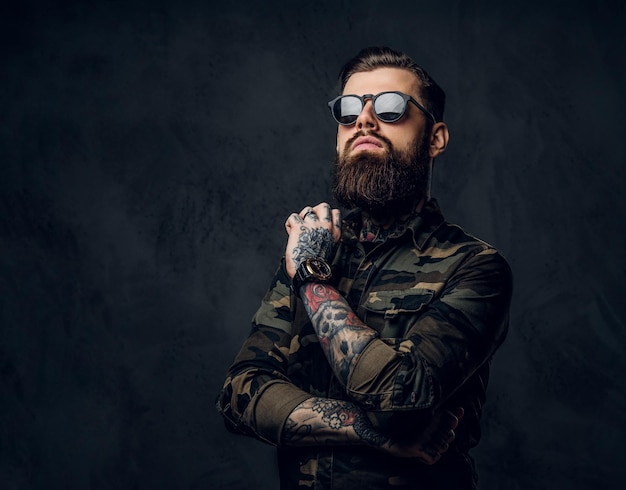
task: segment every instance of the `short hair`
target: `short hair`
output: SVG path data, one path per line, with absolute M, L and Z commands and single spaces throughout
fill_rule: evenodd
M 405 53 L 399 52 L 385 46 L 375 46 L 362 49 L 358 54 L 347 62 L 340 71 L 339 77 L 342 92 L 348 80 L 354 73 L 366 72 L 383 67 L 392 67 L 406 69 L 416 75 L 420 82 L 420 96 L 425 107 L 435 117 L 436 121 L 442 121 L 445 105 L 445 92 L 424 69 Z

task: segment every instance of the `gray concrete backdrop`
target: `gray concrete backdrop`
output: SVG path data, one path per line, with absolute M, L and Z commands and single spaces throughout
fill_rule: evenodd
M 281 254 L 285 238 L 282 222 L 289 213 L 328 198 L 335 127 L 324 104 L 336 94 L 336 76 L 342 63 L 364 46 L 383 43 L 408 52 L 447 90 L 451 145 L 437 164 L 434 191 L 448 218 L 502 249 L 517 277 L 509 339 L 494 360 L 482 445 L 475 452 L 484 490 L 622 489 L 625 478 L 626 338 L 624 307 L 625 247 L 626 14 L 623 2 L 387 1 L 248 1 L 230 2 L 107 1 L 13 2 L 0 10 L 0 489 L 275 489 L 273 448 L 226 433 L 213 401 Z

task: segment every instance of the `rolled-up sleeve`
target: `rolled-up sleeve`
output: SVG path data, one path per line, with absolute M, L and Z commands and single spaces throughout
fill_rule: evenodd
M 361 354 L 350 375 L 346 388 L 351 397 L 367 410 L 382 411 L 395 411 L 425 409 L 435 409 L 443 403 L 457 390 L 484 364 L 490 359 L 507 334 L 509 306 L 512 292 L 512 273 L 505 259 L 495 249 L 485 248 L 468 257 L 457 269 L 447 282 L 441 293 L 416 315 L 403 338 L 373 340 Z
M 286 376 L 291 334 L 290 291 L 284 266 L 282 263 L 272 281 L 272 286 L 266 294 L 252 321 L 252 329 L 229 370 L 223 387 L 216 401 L 217 410 L 223 415 L 228 430 L 256 438 L 273 445 L 279 445 L 284 423 L 293 409 L 311 395 L 292 384 Z

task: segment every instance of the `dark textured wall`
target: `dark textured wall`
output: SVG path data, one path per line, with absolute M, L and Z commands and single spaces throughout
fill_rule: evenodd
M 328 198 L 335 129 L 324 102 L 336 94 L 335 77 L 342 62 L 368 44 L 387 44 L 410 53 L 448 92 L 449 151 L 437 161 L 434 191 L 448 218 L 503 250 L 515 271 L 516 285 L 509 340 L 495 358 L 484 422 L 484 439 L 476 454 L 484 489 L 623 489 L 626 397 L 626 337 L 624 316 L 626 107 L 624 4 L 617 1 L 556 2 L 448 1 L 437 2 L 249 1 L 217 6 L 209 2 L 6 2 L 0 20 L 0 489 L 149 489 L 276 488 L 273 448 L 227 433 L 213 407 L 214 398 L 280 256 L 285 239 L 283 221 L 290 212 Z

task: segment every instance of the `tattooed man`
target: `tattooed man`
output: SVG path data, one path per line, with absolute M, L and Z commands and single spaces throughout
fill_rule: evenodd
M 340 75 L 342 94 L 328 104 L 338 127 L 333 196 L 349 213 L 342 219 L 340 211 L 323 202 L 290 215 L 285 223 L 288 238 L 284 257 L 253 321 L 252 330 L 230 369 L 217 405 L 229 429 L 277 446 L 281 488 L 342 489 L 477 489 L 477 476 L 469 452 L 480 440 L 480 421 L 492 355 L 505 339 L 512 286 L 511 272 L 504 258 L 493 247 L 445 221 L 437 202 L 429 195 L 433 160 L 447 149 L 448 129 L 442 120 L 445 94 L 432 78 L 408 56 L 385 47 L 365 49 L 345 65 Z

